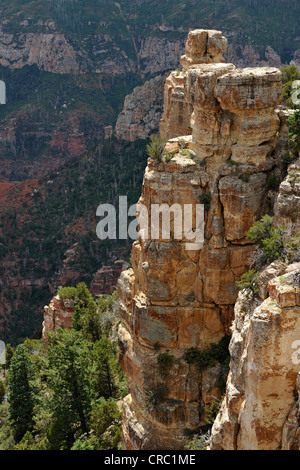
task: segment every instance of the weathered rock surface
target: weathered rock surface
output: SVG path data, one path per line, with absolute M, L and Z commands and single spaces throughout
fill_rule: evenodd
M 162 114 L 164 90 L 165 76 L 160 75 L 146 82 L 144 85 L 135 88 L 132 94 L 126 97 L 123 110 L 119 115 L 115 128 L 115 134 L 118 139 L 133 141 L 137 139 L 146 139 L 152 132 L 157 130 Z
M 299 434 L 299 430 L 295 432 L 295 418 L 297 411 L 291 409 L 295 400 L 294 393 L 299 366 L 299 361 L 295 359 L 295 346 L 299 345 L 300 317 L 300 306 L 299 285 L 294 284 L 292 276 L 300 270 L 300 262 L 286 268 L 285 273 L 270 280 L 267 286 L 269 296 L 262 302 L 258 299 L 249 298 L 245 292 L 240 293 L 235 308 L 235 317 L 230 348 L 231 359 L 230 372 L 227 383 L 226 395 L 212 430 L 211 450 L 276 450 L 281 448 L 284 427 L 284 449 L 293 446 L 293 439 Z
M 279 193 L 275 203 L 274 211 L 275 215 L 274 220 L 274 224 L 278 226 L 283 224 L 287 229 L 287 235 L 291 235 L 300 232 L 300 219 L 299 215 L 300 211 L 300 158 L 297 161 L 289 165 L 287 177 L 281 182 L 279 189 Z
M 104 266 L 99 270 L 95 274 L 91 283 L 90 292 L 94 295 L 110 294 L 116 289 L 119 277 L 120 277 L 121 273 L 124 269 L 125 264 L 123 260 L 116 260 L 113 265 L 109 266 Z
M 246 237 L 249 227 L 271 209 L 266 182 L 269 175 L 280 170 L 276 165 L 281 149 L 278 140 L 286 138 L 282 120 L 275 109 L 281 103 L 281 87 L 280 72 L 273 68 L 237 70 L 232 64 L 212 63 L 214 59 L 220 61 L 227 42 L 220 32 L 198 30 L 189 34 L 184 60 L 184 71 L 172 74 L 166 81 L 164 116 L 161 123 L 161 133 L 170 140 L 167 146 L 171 158 L 160 162 L 149 159 L 145 174 L 140 202 L 151 212 L 153 204 L 176 205 L 182 212 L 187 204 L 195 205 L 200 203 L 205 205 L 204 238 L 198 246 L 196 238 L 190 250 L 186 249 L 186 238 L 178 235 L 178 225 L 170 224 L 170 238 L 164 233 L 157 237 L 150 236 L 152 227 L 150 218 L 132 249 L 132 269 L 122 273 L 118 287 L 121 303 L 120 311 L 122 320 L 119 332 L 120 360 L 128 381 L 129 395 L 125 401 L 123 440 L 126 449 L 182 449 L 186 442 L 186 430 L 194 431 L 206 422 L 203 409 L 213 401 L 212 397 L 222 393 L 217 385 L 220 381 L 220 375 L 207 370 L 202 374 L 195 365 L 186 363 L 185 354 L 189 348 L 205 349 L 212 343 L 218 343 L 230 330 L 237 293 L 235 282 L 247 270 L 254 247 Z M 169 367 L 162 374 L 158 364 L 166 354 L 171 357 Z M 192 220 L 193 233 L 198 233 L 200 227 L 194 216 Z M 209 37 L 212 43 L 207 54 Z
M 74 49 L 67 41 L 64 35 L 57 32 L 40 34 L 34 33 L 24 33 L 17 35 L 4 33 L 0 29 L 0 65 L 16 69 L 21 68 L 25 65 L 31 65 L 35 64 L 42 70 L 50 72 L 64 74 L 73 73 L 78 73 L 79 67 L 76 61 L 76 57 Z
M 44 311 L 44 317 L 42 335 L 44 342 L 48 343 L 47 332 L 55 332 L 59 328 L 70 329 L 72 325 L 72 320 L 75 310 L 75 305 L 73 301 L 69 299 L 62 300 L 59 296 L 55 296 L 51 301 L 49 306 L 45 306 Z
M 299 409 L 300 403 L 300 371 L 297 376 L 296 387 L 297 401 L 292 408 L 286 420 L 283 428 L 282 439 L 282 450 L 300 450 L 300 413 Z M 300 359 L 299 358 L 300 354 L 299 350 L 295 352 L 295 361 L 300 363 Z

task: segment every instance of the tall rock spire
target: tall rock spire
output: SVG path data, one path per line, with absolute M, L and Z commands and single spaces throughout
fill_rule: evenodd
M 160 127 L 161 134 L 170 140 L 166 147 L 172 153 L 162 161 L 148 160 L 140 201 L 150 212 L 153 204 L 177 205 L 183 209 L 187 205 L 203 204 L 205 209 L 204 243 L 202 249 L 187 250 L 183 239 L 178 241 L 171 230 L 171 239 L 138 239 L 132 247 L 132 268 L 122 273 L 118 286 L 121 303 L 121 323 L 119 331 L 119 358 L 127 378 L 129 393 L 124 402 L 123 441 L 126 449 L 183 449 L 190 434 L 206 424 L 206 411 L 212 403 L 219 400 L 223 392 L 220 384 L 226 377 L 221 357 L 223 341 L 230 332 L 237 293 L 235 283 L 248 268 L 254 248 L 246 236 L 250 227 L 271 209 L 271 201 L 267 183 L 269 176 L 281 174 L 280 153 L 286 138 L 283 119 L 275 109 L 281 102 L 281 72 L 274 68 L 236 69 L 234 65 L 224 63 L 222 56 L 226 49 L 227 42 L 220 31 L 195 30 L 189 33 L 185 54 L 181 61 L 184 70 L 171 73 L 165 84 L 165 108 Z M 195 357 L 206 357 L 206 364 L 196 364 Z

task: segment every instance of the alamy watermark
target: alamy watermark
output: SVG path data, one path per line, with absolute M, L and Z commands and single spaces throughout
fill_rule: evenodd
M 300 340 L 295 340 L 292 345 L 292 349 L 296 351 L 292 354 L 292 361 L 294 365 L 299 365 L 300 363 Z
M 6 85 L 4 81 L 0 81 L 0 104 L 6 104 Z
M 174 204 L 170 206 L 166 204 L 152 204 L 149 209 L 144 205 L 140 203 L 132 205 L 128 208 L 127 196 L 119 196 L 118 224 L 117 221 L 117 209 L 111 204 L 102 204 L 97 208 L 96 215 L 102 218 L 96 228 L 96 233 L 99 239 L 104 240 L 129 239 L 136 240 L 140 238 L 143 240 L 178 240 L 184 241 L 186 250 L 199 250 L 203 247 L 204 239 L 204 204 Z M 129 224 L 128 217 L 135 217 Z
M 295 80 L 292 84 L 292 89 L 295 90 L 291 95 L 293 104 L 298 105 L 300 105 L 300 80 Z
M 4 365 L 6 362 L 6 347 L 4 342 L 2 341 L 0 341 L 0 365 Z

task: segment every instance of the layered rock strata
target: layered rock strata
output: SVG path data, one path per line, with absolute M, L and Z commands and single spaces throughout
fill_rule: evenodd
M 59 328 L 70 329 L 72 325 L 72 320 L 75 310 L 75 304 L 71 299 L 67 299 L 63 300 L 58 296 L 54 296 L 49 305 L 44 307 L 44 317 L 42 333 L 42 337 L 45 343 L 48 343 L 47 332 L 55 332 Z
M 289 165 L 287 177 L 281 182 L 279 189 L 279 193 L 274 206 L 274 224 L 278 226 L 285 226 L 287 230 L 287 235 L 292 235 L 298 233 L 300 234 L 300 157 L 298 160 Z
M 153 132 L 157 130 L 161 119 L 164 91 L 165 75 L 160 75 L 148 81 L 143 85 L 135 88 L 132 94 L 128 95 L 125 99 L 123 111 L 119 114 L 115 129 L 117 139 L 133 141 L 137 139 L 145 139 Z
M 275 226 L 285 226 L 285 239 L 294 240 L 293 260 L 298 261 L 289 265 L 278 260 L 265 267 L 259 276 L 257 296 L 245 291 L 240 292 L 235 307 L 235 318 L 232 328 L 232 336 L 230 344 L 231 361 L 225 397 L 212 430 L 210 450 L 300 450 L 299 401 L 300 337 L 300 259 L 299 206 L 300 202 L 299 191 L 299 160 L 289 165 L 287 175 L 280 185 L 274 206 L 274 215 L 273 222 Z M 290 262 L 288 255 L 286 263 Z
M 109 266 L 104 266 L 99 270 L 95 274 L 91 283 L 90 291 L 94 296 L 106 294 L 110 294 L 116 289 L 119 277 L 121 273 L 124 269 L 125 264 L 123 260 L 116 260 L 113 265 Z
M 248 268 L 254 248 L 247 238 L 248 229 L 270 209 L 271 202 L 267 183 L 269 176 L 281 171 L 277 166 L 280 155 L 279 141 L 284 140 L 283 122 L 275 109 L 281 103 L 281 74 L 277 69 L 269 68 L 240 70 L 223 62 L 222 55 L 226 49 L 226 41 L 221 32 L 197 30 L 189 34 L 185 55 L 182 59 L 183 71 L 168 78 L 165 89 L 165 109 L 160 132 L 169 139 L 166 158 L 159 162 L 149 159 L 145 174 L 140 202 L 151 212 L 153 204 L 177 205 L 184 214 L 185 205 L 203 204 L 205 211 L 203 245 L 186 245 L 188 235 L 179 237 L 172 217 L 169 239 L 163 234 L 159 237 L 144 237 L 142 233 L 132 247 L 132 268 L 122 273 L 118 286 L 121 303 L 122 322 L 119 331 L 119 357 L 128 381 L 129 394 L 124 401 L 123 441 L 126 449 L 183 449 L 189 434 L 206 424 L 206 409 L 221 396 L 222 365 L 218 361 L 203 369 L 187 360 L 187 352 L 207 350 L 212 343 L 216 344 L 230 332 L 237 293 L 235 283 Z M 192 229 L 197 236 L 200 226 L 194 216 Z M 152 228 L 149 216 L 148 234 Z
M 235 307 L 235 318 L 230 346 L 231 362 L 230 373 L 228 378 L 225 398 L 212 430 L 211 450 L 270 450 L 299 448 L 299 438 L 298 407 L 295 403 L 295 390 L 300 361 L 299 357 L 300 343 L 299 339 L 300 325 L 300 305 L 299 284 L 295 284 L 295 274 L 300 272 L 300 262 L 286 267 L 284 274 L 278 275 L 282 268 L 278 266 L 273 272 L 274 278 L 267 283 L 267 296 L 264 300 L 249 298 L 249 293 L 241 292 Z

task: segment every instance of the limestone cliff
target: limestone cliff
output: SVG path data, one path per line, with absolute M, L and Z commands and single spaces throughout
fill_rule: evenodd
M 124 402 L 123 438 L 126 449 L 182 449 L 187 441 L 187 435 L 205 424 L 205 409 L 221 396 L 222 367 L 218 361 L 202 369 L 188 359 L 188 352 L 207 351 L 211 344 L 217 345 L 230 332 L 237 293 L 235 282 L 247 270 L 254 247 L 245 236 L 255 221 L 271 209 L 272 202 L 267 183 L 269 176 L 281 174 L 280 156 L 286 136 L 284 117 L 276 109 L 281 102 L 281 73 L 275 68 L 236 69 L 233 64 L 225 64 L 222 57 L 228 43 L 220 31 L 195 30 L 189 33 L 185 54 L 181 59 L 182 72 L 172 72 L 166 81 L 164 114 L 160 126 L 162 135 L 170 139 L 167 148 L 171 154 L 170 158 L 160 162 L 149 159 L 145 174 L 140 202 L 150 211 L 152 204 L 177 204 L 183 209 L 186 204 L 205 204 L 204 244 L 200 250 L 196 243 L 192 250 L 186 250 L 185 239 L 178 240 L 173 229 L 170 239 L 139 238 L 132 246 L 132 269 L 122 273 L 119 283 L 122 321 L 119 332 L 120 361 L 127 377 L 129 393 Z M 192 228 L 195 233 L 199 228 L 194 219 Z

